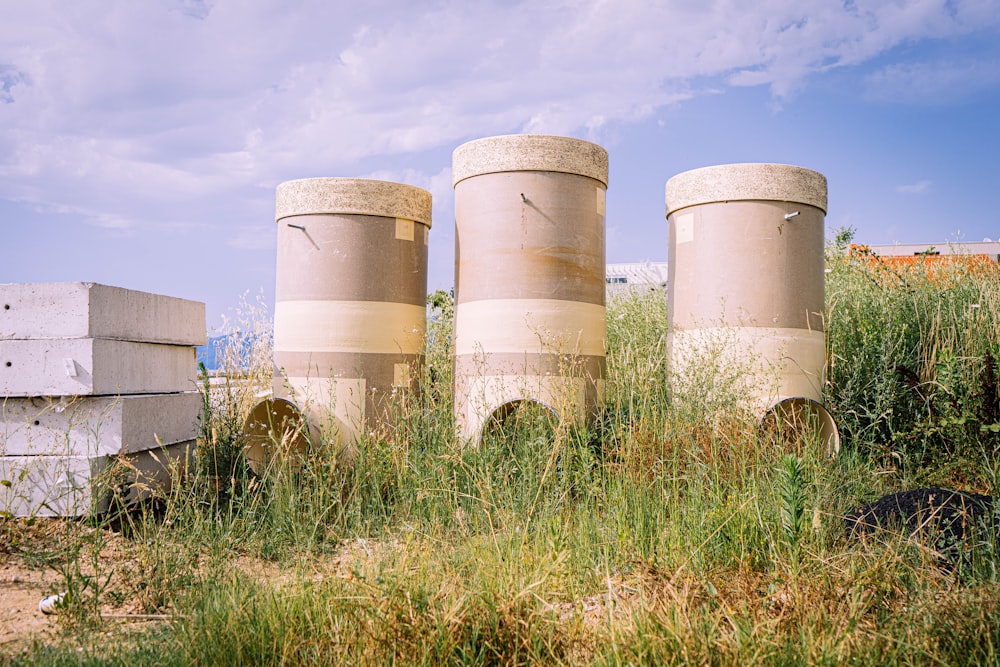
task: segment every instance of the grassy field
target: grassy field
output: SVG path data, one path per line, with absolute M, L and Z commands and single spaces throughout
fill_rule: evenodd
M 835 461 L 809 441 L 795 455 L 732 409 L 725 383 L 707 375 L 697 386 L 671 387 L 665 366 L 666 306 L 663 292 L 640 293 L 608 304 L 608 399 L 601 419 L 589 430 L 551 423 L 549 416 L 528 411 L 477 448 L 460 448 L 452 435 L 450 305 L 447 295 L 433 294 L 425 391 L 400 400 L 398 428 L 364 437 L 353 469 L 339 468 L 334 451 L 318 447 L 301 470 L 277 466 L 258 478 L 246 472 L 238 428 L 254 399 L 254 382 L 235 383 L 210 404 L 195 466 L 169 495 L 141 510 L 82 521 L 39 522 L 0 520 L 0 562 L 19 561 L 58 572 L 57 589 L 71 592 L 55 635 L 14 646 L 5 658 L 15 664 L 229 665 L 406 664 L 684 664 L 767 665 L 804 664 L 997 664 L 1000 660 L 1000 561 L 991 535 L 962 545 L 966 557 L 942 568 L 935 545 L 890 534 L 862 541 L 845 536 L 843 515 L 886 493 L 928 485 L 1000 494 L 997 358 L 1000 354 L 1000 274 L 955 264 L 934 273 L 839 255 L 850 236 L 841 234 L 832 246 L 827 284 L 828 380 L 824 400 L 839 423 L 844 444 Z M 270 385 L 266 322 L 250 349 L 230 351 L 230 364 L 249 357 L 251 380 Z M 107 618 L 108 606 L 148 615 L 142 624 Z

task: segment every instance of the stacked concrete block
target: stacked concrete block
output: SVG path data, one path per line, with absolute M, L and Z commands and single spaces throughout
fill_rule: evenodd
M 0 284 L 0 512 L 20 516 L 75 516 L 101 509 L 113 484 L 126 491 L 127 497 L 136 498 L 144 488 L 168 482 L 171 464 L 185 459 L 196 438 L 202 402 L 197 387 L 196 346 L 206 343 L 205 311 L 203 303 L 90 283 Z

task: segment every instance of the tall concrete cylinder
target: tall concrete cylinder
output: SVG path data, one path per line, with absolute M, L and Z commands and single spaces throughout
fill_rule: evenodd
M 458 146 L 453 155 L 456 229 L 455 412 L 460 439 L 478 443 L 487 421 L 526 401 L 541 403 L 563 419 L 582 422 L 595 413 L 601 399 L 605 369 L 605 197 L 608 175 L 607 151 L 594 144 L 572 138 L 536 135 L 509 135 L 481 139 Z
M 740 394 L 746 397 L 748 407 L 759 415 L 791 423 L 813 418 L 824 442 L 834 450 L 839 444 L 836 425 L 820 404 L 825 372 L 824 304 L 824 220 L 827 207 L 827 184 L 824 175 L 801 167 L 777 164 L 731 164 L 686 171 L 668 180 L 665 190 L 666 216 L 669 224 L 668 255 L 669 361 L 676 378 L 690 377 L 709 363 L 722 364 L 715 370 L 746 372 Z
M 313 178 L 280 183 L 276 193 L 276 220 L 278 224 L 274 328 L 275 398 L 288 398 L 303 412 L 310 425 L 338 435 L 342 444 L 353 443 L 362 427 L 374 428 L 389 421 L 391 398 L 397 392 L 414 388 L 423 359 L 425 342 L 428 233 L 431 225 L 431 193 L 412 186 L 382 181 L 348 178 Z

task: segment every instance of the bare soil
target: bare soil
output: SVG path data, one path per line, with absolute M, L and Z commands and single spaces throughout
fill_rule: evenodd
M 134 566 L 127 541 L 115 532 L 86 526 L 69 519 L 0 519 L 0 657 L 14 655 L 27 649 L 34 640 L 48 641 L 68 628 L 58 612 L 44 615 L 39 609 L 39 602 L 48 595 L 66 592 L 66 572 L 87 576 L 94 575 L 93 568 L 86 563 L 100 562 L 103 577 L 110 576 L 106 592 L 125 591 L 128 568 Z M 135 601 L 124 595 L 101 596 L 100 615 L 115 623 L 147 625 L 156 615 L 140 614 Z M 100 554 L 90 554 L 70 547 L 99 531 Z M 74 553 L 77 568 L 69 566 Z M 111 602 L 116 599 L 121 601 L 118 605 Z
M 61 522 L 39 520 L 34 522 L 0 518 L 0 655 L 11 654 L 21 647 L 29 645 L 33 639 L 52 633 L 56 630 L 55 617 L 43 614 L 38 607 L 41 598 L 59 591 L 59 584 L 62 578 L 58 571 L 45 562 L 43 555 L 57 548 L 61 540 L 59 528 Z
M 60 577 L 56 572 L 29 568 L 22 562 L 5 560 L 0 567 L 0 648 L 0 653 L 9 653 L 10 648 L 16 649 L 19 643 L 29 644 L 32 638 L 44 634 L 52 629 L 54 618 L 41 613 L 38 608 L 39 601 L 48 594 L 56 589 Z
M 0 659 L 26 651 L 35 640 L 46 642 L 73 631 L 72 623 L 58 613 L 47 615 L 39 611 L 39 602 L 48 595 L 64 592 L 66 588 L 65 572 L 86 576 L 94 576 L 92 563 L 99 563 L 102 590 L 98 612 L 111 629 L 128 632 L 139 632 L 171 619 L 172 609 L 150 608 L 151 591 L 136 586 L 137 573 L 151 566 L 134 543 L 111 530 L 94 528 L 69 519 L 0 519 Z M 321 559 L 307 558 L 293 565 L 262 560 L 234 554 L 231 567 L 252 578 L 280 588 L 304 576 L 316 581 L 329 577 L 350 578 L 353 569 L 378 559 L 388 545 L 360 539 L 345 544 L 335 553 Z M 96 553 L 81 544 L 100 544 L 100 553 Z M 68 561 L 75 556 L 75 567 Z

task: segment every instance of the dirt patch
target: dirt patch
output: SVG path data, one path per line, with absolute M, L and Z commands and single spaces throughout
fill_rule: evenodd
M 39 602 L 47 595 L 64 592 L 67 586 L 66 576 L 91 577 L 100 583 L 99 604 L 95 610 L 108 624 L 108 630 L 142 631 L 171 618 L 174 610 L 163 604 L 165 594 L 179 582 L 170 578 L 171 571 L 195 580 L 209 571 L 203 555 L 170 550 L 158 551 L 156 547 L 125 537 L 114 531 L 90 526 L 68 519 L 0 519 L 0 657 L 14 655 L 28 648 L 34 640 L 51 641 L 68 626 L 59 614 L 47 615 L 39 611 Z M 225 567 L 277 588 L 292 586 L 303 580 L 318 582 L 328 578 L 350 579 L 357 570 L 366 571 L 371 564 L 394 548 L 394 544 L 362 539 L 344 542 L 336 553 L 317 558 L 306 556 L 291 562 L 277 563 L 234 553 Z M 193 558 L 180 566 L 164 559 L 189 557 Z M 96 592 L 86 589 L 83 593 L 92 604 Z
M 53 571 L 29 569 L 19 562 L 4 562 L 0 567 L 0 645 L 4 652 L 22 643 L 27 644 L 35 637 L 51 630 L 54 618 L 41 613 L 38 608 L 39 600 L 56 589 L 60 576 Z
M 55 618 L 40 612 L 38 606 L 41 598 L 57 591 L 61 577 L 55 570 L 36 560 L 33 555 L 56 552 L 61 542 L 60 531 L 63 522 L 51 521 L 30 522 L 14 520 L 0 520 L 0 602 L 0 654 L 9 653 L 21 646 L 26 646 L 35 638 L 55 631 Z
M 66 592 L 67 576 L 90 577 L 95 574 L 93 564 L 100 563 L 103 578 L 110 576 L 107 592 L 115 590 L 132 559 L 129 542 L 113 531 L 91 527 L 69 519 L 0 519 L 0 656 L 14 654 L 27 648 L 36 639 L 46 641 L 60 631 L 62 624 L 58 613 L 46 615 L 39 610 L 39 602 L 48 595 Z M 121 623 L 148 623 L 148 618 L 129 619 L 134 613 L 134 603 L 124 595 L 102 597 L 99 613 Z

